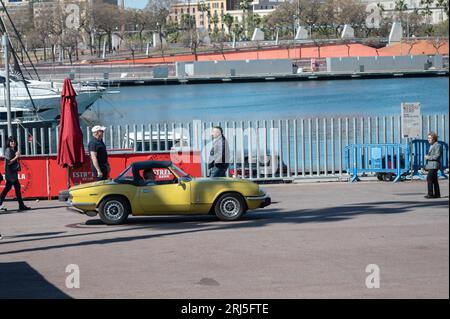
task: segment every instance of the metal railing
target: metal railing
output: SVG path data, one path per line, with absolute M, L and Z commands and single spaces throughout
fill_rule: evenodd
M 273 120 L 259 120 L 210 122 L 198 121 L 178 123 L 157 123 L 126 125 L 108 125 L 104 137 L 105 145 L 113 152 L 166 152 L 172 149 L 181 152 L 195 150 L 201 153 L 202 176 L 208 176 L 207 163 L 212 142 L 211 131 L 212 127 L 218 125 L 224 129 L 224 134 L 230 146 L 230 168 L 227 175 L 236 177 L 255 180 L 290 180 L 304 178 L 348 178 L 345 162 L 345 147 L 350 144 L 395 143 L 404 144 L 408 142 L 401 136 L 401 116 L 396 116 L 374 117 L 324 117 Z M 58 127 L 40 127 L 26 128 L 13 126 L 22 154 L 30 156 L 47 155 L 56 155 L 58 142 Z M 425 139 L 429 131 L 436 131 L 441 141 L 448 143 L 449 132 L 448 115 L 427 115 L 422 117 L 422 139 Z M 83 127 L 84 143 L 86 147 L 91 138 L 90 127 Z M 5 129 L 0 129 L 0 148 L 2 153 L 6 138 Z
M 385 144 L 353 144 L 346 147 L 345 152 L 346 171 L 352 176 L 351 181 L 359 181 L 359 177 L 358 174 L 363 174 L 372 173 L 377 174 L 381 173 L 388 174 L 395 174 L 394 182 L 399 182 L 402 176 L 410 171 L 410 149 L 408 144 L 390 143 Z

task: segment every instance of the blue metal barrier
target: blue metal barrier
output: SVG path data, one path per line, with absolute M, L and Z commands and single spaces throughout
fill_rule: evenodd
M 416 139 L 411 142 L 412 150 L 411 149 L 412 157 L 412 162 L 413 176 L 417 176 L 422 179 L 425 179 L 425 177 L 421 172 L 422 169 L 425 168 L 426 162 L 425 157 L 428 153 L 430 146 L 427 140 Z M 440 141 L 438 141 L 442 148 L 441 160 L 440 167 L 439 176 L 441 177 L 448 178 L 445 173 L 445 170 L 449 168 L 449 147 L 447 143 Z
M 347 169 L 347 173 L 352 175 L 351 182 L 359 181 L 358 174 L 371 173 L 378 173 L 395 174 L 396 176 L 393 182 L 398 182 L 401 178 L 401 176 L 407 174 L 410 170 L 410 152 L 409 145 L 393 143 L 389 144 L 354 144 L 346 146 L 344 151 L 345 161 L 345 166 Z

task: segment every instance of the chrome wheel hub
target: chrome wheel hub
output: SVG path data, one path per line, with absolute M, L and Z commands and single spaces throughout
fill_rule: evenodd
M 234 217 L 239 214 L 240 208 L 240 202 L 233 198 L 226 198 L 222 201 L 221 206 L 221 210 L 224 215 L 228 217 Z
M 124 209 L 123 204 L 117 201 L 109 201 L 105 206 L 105 215 L 108 219 L 113 220 L 118 220 L 123 216 L 124 212 Z

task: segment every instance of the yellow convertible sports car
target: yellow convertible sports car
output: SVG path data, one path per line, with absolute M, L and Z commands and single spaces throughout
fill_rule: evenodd
M 271 204 L 271 199 L 266 194 L 256 183 L 245 180 L 229 178 L 194 178 L 184 172 L 171 162 L 163 161 L 145 161 L 133 163 L 114 180 L 102 181 L 70 187 L 68 203 L 72 209 L 90 216 L 94 216 L 98 213 L 101 219 L 105 224 L 114 225 L 123 223 L 130 213 L 134 216 L 180 214 L 214 214 L 223 221 L 231 221 L 239 219 L 246 211 L 264 207 Z

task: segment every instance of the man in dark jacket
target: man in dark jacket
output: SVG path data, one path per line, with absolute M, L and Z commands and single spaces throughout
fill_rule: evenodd
M 222 127 L 217 126 L 212 129 L 213 145 L 210 152 L 210 156 L 208 162 L 208 169 L 210 169 L 210 177 L 226 177 L 226 172 L 229 166 L 229 146 L 227 141 L 223 134 Z
M 428 135 L 428 141 L 431 146 L 430 147 L 428 153 L 425 157 L 425 159 L 427 162 L 425 168 L 428 172 L 427 176 L 427 180 L 428 194 L 424 197 L 428 199 L 435 198 L 440 198 L 440 190 L 438 182 L 438 172 L 440 168 L 441 156 L 441 145 L 437 142 L 438 138 L 436 133 L 430 132 Z

